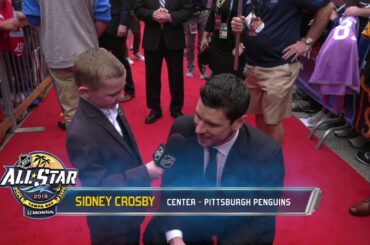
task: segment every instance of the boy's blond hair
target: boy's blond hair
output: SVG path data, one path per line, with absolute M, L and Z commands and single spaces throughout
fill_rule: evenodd
M 119 78 L 126 75 L 126 71 L 122 63 L 112 54 L 104 48 L 92 48 L 82 53 L 78 56 L 74 62 L 74 73 L 76 85 L 79 87 L 83 85 L 88 87 L 93 90 L 97 90 L 105 83 L 102 83 L 106 80 L 114 78 Z

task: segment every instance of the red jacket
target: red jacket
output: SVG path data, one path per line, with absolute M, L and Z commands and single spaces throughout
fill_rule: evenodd
M 23 51 L 24 43 L 24 38 L 22 30 L 20 29 L 21 30 L 14 31 L 10 31 L 0 30 L 0 51 L 9 51 L 13 53 L 18 56 L 22 55 Z M 11 2 L 6 0 L 3 8 L 0 8 L 0 23 L 8 19 L 16 17 L 15 16 L 15 15 L 13 7 L 11 3 Z

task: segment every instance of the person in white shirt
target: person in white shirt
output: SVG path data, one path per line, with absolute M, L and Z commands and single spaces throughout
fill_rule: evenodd
M 123 99 L 126 73 L 123 64 L 109 52 L 102 48 L 92 48 L 78 56 L 74 63 L 74 75 L 80 98 L 78 106 L 67 133 L 67 150 L 71 162 L 79 171 L 79 176 L 82 187 L 149 187 L 151 179 L 160 177 L 163 173 L 163 169 L 151 162 L 143 164 L 136 142 L 119 103 Z M 88 216 L 87 221 L 90 231 L 92 244 L 123 244 L 138 245 L 140 238 L 140 225 L 145 217 L 103 216 Z
M 174 122 L 169 135 L 180 134 L 185 138 L 186 143 L 181 154 L 176 157 L 176 161 L 172 168 L 166 170 L 162 180 L 162 187 L 283 187 L 284 163 L 281 148 L 273 139 L 258 129 L 244 124 L 249 103 L 249 93 L 245 84 L 236 76 L 232 74 L 222 74 L 212 77 L 201 90 L 199 99 L 195 109 L 195 116 L 180 117 Z M 272 244 L 275 233 L 275 217 L 201 217 L 193 216 L 189 217 L 166 216 L 162 217 L 155 217 L 149 224 L 144 236 L 144 244 L 169 244 L 173 245 L 184 244 L 213 244 L 212 236 L 217 236 L 219 244 Z M 166 201 L 166 193 L 161 193 L 162 202 Z M 161 205 L 161 211 L 165 212 L 165 205 Z

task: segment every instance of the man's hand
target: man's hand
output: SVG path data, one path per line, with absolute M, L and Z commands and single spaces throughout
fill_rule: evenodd
M 117 37 L 122 37 L 127 35 L 127 27 L 123 25 L 119 25 L 117 31 Z
M 152 161 L 150 162 L 145 165 L 148 171 L 150 178 L 153 179 L 158 178 L 162 176 L 164 172 L 164 169 L 155 165 L 154 161 Z
M 238 48 L 239 49 L 238 52 L 239 58 L 243 53 L 245 48 L 243 44 L 240 44 Z M 235 57 L 235 47 L 232 51 L 232 53 Z
M 164 8 L 160 8 L 153 12 L 153 19 L 157 22 L 161 24 L 172 21 L 171 20 L 171 16 L 169 14 L 168 10 Z
M 231 27 L 232 31 L 236 34 L 242 33 L 245 29 L 245 17 L 243 16 L 239 16 L 241 17 L 233 17 L 233 18 L 231 22 Z
M 19 21 L 17 19 L 11 18 L 12 19 L 8 19 L 1 22 L 0 27 L 1 30 L 12 31 L 18 30 L 19 28 Z
M 21 12 L 17 11 L 15 11 L 16 19 L 20 21 L 25 21 L 26 19 L 25 15 Z
M 348 7 L 344 12 L 343 15 L 348 16 L 359 16 L 361 15 L 361 11 L 359 7 L 355 6 L 350 6 L 352 7 Z
M 163 23 L 171 23 L 172 21 L 171 15 L 167 12 L 164 12 L 162 16 Z
M 303 40 L 300 40 L 284 49 L 283 52 L 283 56 L 282 58 L 286 60 L 296 61 L 299 56 L 306 56 L 308 51 L 311 49 L 311 45 L 306 44 Z
M 171 245 L 186 245 L 181 237 L 176 237 L 172 239 L 169 241 L 169 243 Z
M 201 42 L 200 49 L 201 53 L 202 52 L 209 47 L 209 44 L 207 35 L 203 35 Z
M 154 11 L 152 16 L 154 21 L 159 22 L 157 23 L 161 23 L 161 21 L 160 14 L 161 16 L 160 9 L 162 8 L 160 8 Z

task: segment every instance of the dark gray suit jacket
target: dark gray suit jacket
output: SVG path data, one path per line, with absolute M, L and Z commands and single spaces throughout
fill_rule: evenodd
M 106 30 L 104 31 L 108 34 L 115 35 L 117 34 L 117 30 L 119 25 L 123 25 L 129 28 L 129 18 L 130 14 L 133 9 L 135 0 L 110 0 L 111 7 L 110 5 L 111 11 L 110 9 L 112 19 L 111 20 L 108 24 Z
M 170 50 L 180 50 L 185 48 L 185 39 L 184 34 L 183 23 L 192 17 L 192 4 L 191 0 L 166 0 L 165 6 L 168 10 L 172 18 L 172 23 L 163 24 L 163 29 L 158 22 L 154 21 L 152 16 L 155 10 L 156 10 L 160 7 L 159 0 L 136 0 L 136 4 L 134 9 L 136 16 L 140 19 L 145 22 L 145 26 L 143 40 L 143 49 L 150 51 L 157 51 L 159 47 L 162 34 L 166 47 Z
M 245 124 L 239 131 L 238 137 L 230 151 L 226 161 L 221 180 L 220 187 L 282 187 L 284 176 L 284 164 L 281 147 L 269 137 L 259 130 Z M 165 231 L 176 229 L 183 230 L 185 243 L 190 244 L 212 244 L 210 234 L 215 231 L 215 226 L 219 244 L 231 245 L 250 244 L 272 244 L 275 233 L 275 217 L 271 216 L 263 217 L 254 216 L 240 217 L 225 217 L 217 218 L 217 222 L 213 219 L 206 217 L 169 217 L 155 218 L 153 222 L 158 224 L 154 226 L 160 226 L 162 230 L 153 232 L 153 224 L 150 224 L 146 233 L 146 244 L 162 244 L 157 239 L 158 233 L 163 240 Z M 178 118 L 172 127 L 169 135 L 177 133 L 183 135 L 186 140 L 186 146 L 184 151 L 179 158 L 178 156 L 175 165 L 165 173 L 162 182 L 162 187 L 195 187 L 204 186 L 203 177 L 204 159 L 204 149 L 198 144 L 195 132 L 194 117 L 187 116 Z
M 122 125 L 122 130 L 126 130 L 128 135 L 129 141 L 123 139 L 122 137 L 102 112 L 85 100 L 81 98 L 75 114 L 68 130 L 67 137 L 67 150 L 71 162 L 79 171 L 79 177 L 83 187 L 150 187 L 150 179 L 146 168 L 141 159 L 135 140 L 124 116 L 123 111 L 119 108 L 119 115 Z M 120 217 L 88 216 L 88 222 L 93 239 L 102 239 L 126 232 L 132 229 L 139 229 L 142 221 L 144 217 Z

